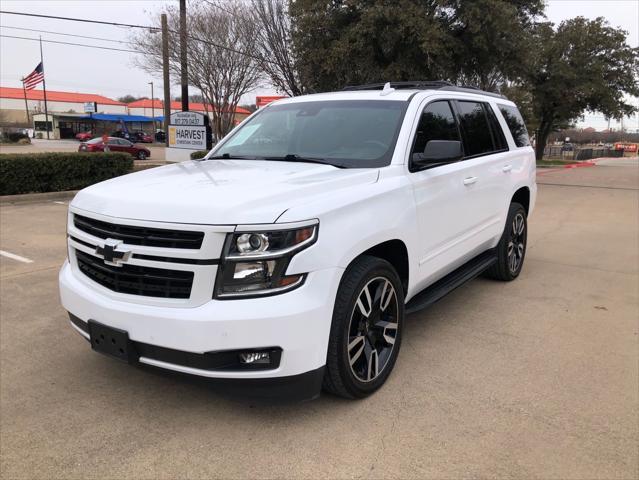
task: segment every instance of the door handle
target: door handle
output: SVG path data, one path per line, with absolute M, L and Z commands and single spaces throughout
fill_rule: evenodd
M 478 179 L 479 178 L 472 176 L 474 177 L 468 177 L 463 180 L 464 185 L 470 185 L 476 183 L 476 182 Z
M 505 173 L 507 173 L 511 171 L 512 169 L 512 165 L 508 164 L 508 165 L 503 166 L 502 171 Z

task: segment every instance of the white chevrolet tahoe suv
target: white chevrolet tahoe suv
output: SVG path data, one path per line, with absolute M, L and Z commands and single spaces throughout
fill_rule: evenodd
M 343 91 L 284 99 L 257 111 L 220 142 L 205 158 L 156 168 L 105 181 L 80 191 L 70 204 L 68 219 L 68 258 L 59 275 L 61 302 L 69 313 L 72 327 L 89 341 L 93 349 L 136 365 L 143 364 L 193 375 L 219 379 L 230 388 L 248 387 L 253 394 L 317 397 L 321 388 L 345 397 L 361 398 L 377 390 L 390 375 L 400 350 L 405 314 L 433 303 L 464 282 L 480 274 L 504 281 L 514 280 L 521 271 L 526 248 L 527 221 L 536 199 L 535 162 L 524 123 L 515 105 L 502 96 L 442 82 L 399 82 L 347 88 Z

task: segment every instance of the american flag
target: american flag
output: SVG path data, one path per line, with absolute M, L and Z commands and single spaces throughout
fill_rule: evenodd
M 41 61 L 34 70 L 34 71 L 22 79 L 23 83 L 26 90 L 31 90 L 37 85 L 44 80 L 44 73 L 42 63 Z

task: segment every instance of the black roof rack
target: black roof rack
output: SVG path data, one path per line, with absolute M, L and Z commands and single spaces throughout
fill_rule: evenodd
M 382 90 L 387 83 L 390 83 L 390 86 L 395 89 L 432 89 L 441 88 L 447 86 L 455 86 L 451 83 L 446 81 L 398 81 L 396 82 L 392 81 L 390 82 L 372 83 L 368 84 L 349 86 L 343 88 L 344 91 L 373 90 Z
M 458 86 L 446 81 L 402 81 L 396 82 L 390 81 L 390 87 L 395 89 L 424 90 L 437 89 L 451 91 L 480 94 L 505 99 L 506 97 L 498 93 L 485 91 L 473 86 Z M 387 83 L 379 82 L 381 83 L 374 83 L 361 85 L 349 86 L 344 87 L 343 91 L 381 90 L 382 90 Z

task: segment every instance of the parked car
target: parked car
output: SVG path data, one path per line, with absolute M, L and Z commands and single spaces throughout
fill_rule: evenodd
M 155 134 L 155 140 L 158 142 L 166 142 L 166 135 L 164 131 L 162 130 L 157 130 Z
M 117 130 L 111 133 L 112 138 L 113 137 L 127 139 L 127 141 L 131 137 L 130 133 L 122 131 L 123 130 Z
M 515 104 L 499 94 L 457 87 L 445 82 L 402 82 L 352 87 L 347 91 L 291 98 L 269 104 L 219 142 L 206 159 L 189 161 L 111 179 L 80 191 L 70 204 L 67 229 L 69 256 L 59 275 L 61 300 L 73 328 L 89 341 L 93 350 L 127 361 L 203 377 L 233 379 L 247 386 L 271 387 L 300 398 L 317 397 L 321 388 L 347 398 L 363 398 L 381 387 L 390 375 L 401 347 L 405 313 L 425 308 L 465 282 L 483 273 L 496 280 L 513 281 L 522 271 L 527 243 L 527 222 L 536 200 L 535 159 L 522 118 Z M 430 368 L 422 359 L 415 369 Z M 503 299 L 496 290 L 494 302 Z
M 564 143 L 561 148 L 561 152 L 571 152 L 575 150 L 575 148 L 573 144 L 571 143 Z
M 86 132 L 81 132 L 76 134 L 75 137 L 78 140 L 82 142 L 84 142 L 90 140 L 93 136 L 92 132 L 90 131 Z
M 121 138 L 109 137 L 107 143 L 109 151 L 115 152 L 120 151 L 129 153 L 137 159 L 144 160 L 151 156 L 150 150 L 142 146 L 136 145 L 129 141 Z M 77 151 L 104 152 L 104 143 L 102 137 L 97 137 L 89 141 L 81 143 Z
M 153 143 L 153 137 L 150 135 L 142 131 L 135 131 L 130 133 L 130 140 L 134 142 L 145 143 Z

